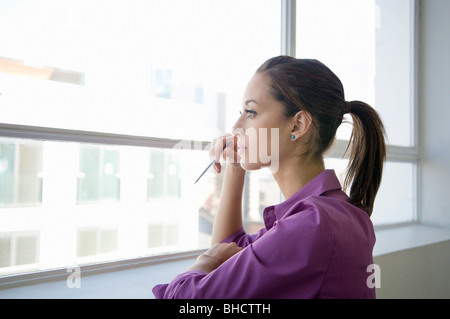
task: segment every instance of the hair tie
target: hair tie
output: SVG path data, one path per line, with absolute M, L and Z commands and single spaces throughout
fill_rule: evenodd
M 344 103 L 343 110 L 344 114 L 350 113 L 351 109 L 351 106 L 350 102 L 346 101 Z

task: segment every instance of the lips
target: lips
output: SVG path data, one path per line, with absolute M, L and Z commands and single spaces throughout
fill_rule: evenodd
M 240 155 L 245 153 L 245 152 L 247 148 L 238 148 L 237 150 L 237 154 L 241 154 Z
M 244 153 L 247 148 L 245 145 L 245 140 L 241 139 L 240 138 L 237 142 L 237 152 L 238 154 L 243 153 Z

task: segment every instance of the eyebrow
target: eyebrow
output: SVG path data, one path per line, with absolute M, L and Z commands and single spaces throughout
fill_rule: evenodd
M 246 100 L 244 104 L 247 106 L 248 106 L 248 104 L 252 102 L 258 104 L 259 104 L 256 100 L 252 99 L 248 99 L 250 100 Z

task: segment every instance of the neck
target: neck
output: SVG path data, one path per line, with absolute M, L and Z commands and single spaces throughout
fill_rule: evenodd
M 304 186 L 315 177 L 319 174 L 325 170 L 323 159 L 312 161 L 298 161 L 298 159 L 293 159 L 288 163 L 280 163 L 280 164 L 276 172 L 273 173 L 274 178 L 279 186 L 282 193 L 285 199 L 287 199 Z

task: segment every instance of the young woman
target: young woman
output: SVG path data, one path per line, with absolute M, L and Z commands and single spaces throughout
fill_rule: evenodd
M 375 298 L 375 291 L 372 284 L 368 284 L 370 274 L 368 266 L 373 264 L 372 252 L 375 241 L 373 226 L 370 219 L 376 194 L 380 185 L 385 154 L 384 130 L 382 122 L 374 109 L 361 101 L 345 101 L 343 86 L 335 74 L 319 61 L 280 56 L 269 59 L 261 66 L 249 82 L 244 95 L 242 112 L 233 128 L 233 135 L 226 135 L 213 141 L 210 154 L 216 161 L 215 170 L 221 172 L 220 157 L 227 160 L 222 192 L 212 234 L 212 247 L 198 258 L 192 266 L 177 276 L 168 284 L 154 286 L 153 293 L 158 298 Z M 265 226 L 255 234 L 246 234 L 243 228 L 241 206 L 245 171 L 269 166 L 286 200 L 279 204 L 264 209 Z M 333 142 L 336 132 L 346 113 L 350 113 L 353 120 L 353 130 L 350 142 L 350 159 L 344 186 L 351 186 L 349 196 L 343 191 L 334 171 L 324 169 L 323 155 Z M 270 157 L 262 160 L 262 147 Z M 227 141 L 233 142 L 220 154 Z

